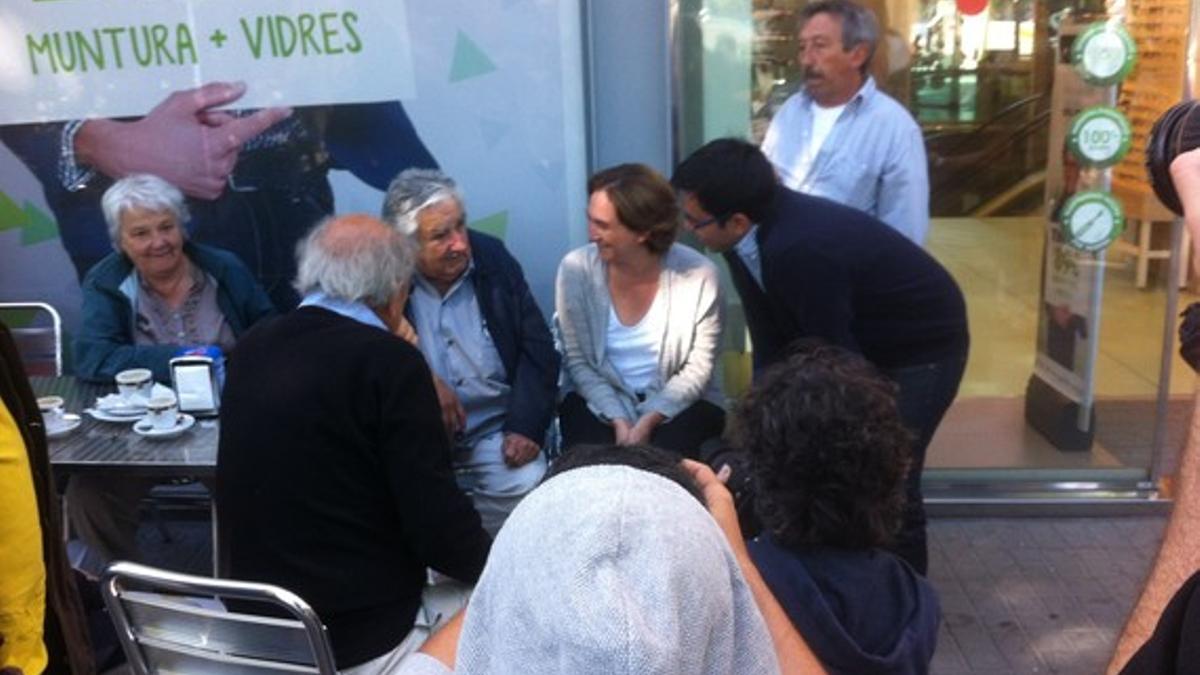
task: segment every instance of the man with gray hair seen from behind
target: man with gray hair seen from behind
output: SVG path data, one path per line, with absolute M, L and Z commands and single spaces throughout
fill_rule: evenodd
M 451 438 L 459 484 L 471 496 L 487 530 L 494 535 L 521 498 L 538 484 L 547 466 L 541 448 L 555 410 L 560 359 L 545 320 L 528 287 L 521 267 L 499 239 L 467 228 L 463 198 L 454 180 L 437 170 L 410 169 L 399 174 L 390 184 L 383 207 L 383 219 L 417 242 L 417 263 L 406 315 L 415 332 L 408 335 L 425 356 L 433 373 L 447 435 Z
M 925 241 L 929 218 L 929 188 L 924 140 L 919 126 L 903 106 L 879 90 L 868 71 L 879 37 L 879 24 L 871 11 L 848 0 L 818 0 L 800 11 L 797 60 L 803 69 L 803 88 L 786 101 L 772 119 L 761 146 L 786 188 L 836 201 L 869 213 L 921 246 Z
M 394 334 L 400 326 L 413 266 L 413 253 L 405 236 L 369 215 L 351 215 L 323 221 L 300 243 L 297 288 L 303 297 L 300 308 L 250 330 L 229 358 L 223 405 L 217 473 L 217 499 L 229 577 L 278 584 L 308 600 L 327 627 L 341 673 L 383 673 L 422 642 L 424 632 L 414 629 L 429 568 L 466 583 L 474 583 L 483 568 L 491 542 L 469 500 L 457 489 L 430 373 L 420 352 Z

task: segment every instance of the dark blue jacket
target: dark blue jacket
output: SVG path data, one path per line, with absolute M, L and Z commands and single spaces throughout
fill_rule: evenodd
M 503 429 L 507 432 L 515 432 L 541 444 L 555 413 L 560 359 L 544 316 L 532 296 L 521 267 L 498 238 L 472 230 L 468 233 L 475 269 L 471 278 L 477 299 L 488 330 L 504 365 L 511 391 Z
M 809 336 L 856 351 L 883 369 L 932 363 L 967 351 L 969 340 L 965 300 L 955 280 L 931 255 L 892 228 L 864 212 L 830 201 L 778 187 L 774 201 L 757 229 L 764 290 L 752 279 L 735 251 L 725 252 L 734 284 L 741 296 L 753 342 L 756 371 L 777 361 L 792 341 Z
M 169 361 L 183 345 L 134 345 L 134 319 L 131 298 L 121 286 L 131 282 L 132 263 L 124 254 L 113 252 L 89 271 L 82 285 L 83 305 L 80 332 L 74 343 L 76 375 L 84 380 L 111 382 L 116 373 L 129 368 L 149 368 L 159 382 L 170 382 Z M 183 250 L 192 262 L 217 281 L 217 304 L 237 338 L 258 320 L 275 312 L 274 306 L 243 263 L 234 255 L 224 250 L 188 242 Z
M 797 551 L 786 550 L 765 534 L 748 543 L 750 554 L 766 583 L 814 653 L 831 674 L 917 675 L 927 673 L 936 645 L 940 613 L 939 600 L 930 583 L 899 558 L 880 550 L 854 551 L 820 547 Z

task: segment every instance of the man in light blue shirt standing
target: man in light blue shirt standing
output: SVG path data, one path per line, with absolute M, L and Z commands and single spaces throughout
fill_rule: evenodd
M 533 299 L 520 267 L 499 239 L 468 229 L 462 196 L 453 180 L 436 170 L 411 169 L 401 173 L 389 186 L 383 209 L 383 219 L 414 239 L 419 250 L 406 315 L 416 335 L 411 337 L 426 358 L 434 377 L 444 424 L 454 446 L 454 463 L 460 487 L 470 493 L 486 529 L 494 535 L 518 501 L 538 484 L 547 466 L 542 446 L 555 409 L 560 361 L 545 319 Z
M 786 101 L 772 120 L 761 148 L 775 168 L 783 184 L 790 189 L 830 199 L 867 212 L 919 244 L 924 243 L 928 227 L 929 188 L 925 150 L 921 130 L 907 110 L 878 89 L 868 70 L 880 32 L 872 12 L 847 0 L 821 0 L 806 6 L 801 12 L 798 59 L 803 68 L 804 88 Z

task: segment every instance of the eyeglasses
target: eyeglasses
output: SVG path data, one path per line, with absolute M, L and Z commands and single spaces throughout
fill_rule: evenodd
M 702 220 L 693 220 L 690 215 L 685 214 L 684 217 L 689 226 L 692 231 L 697 231 L 703 228 L 711 225 L 715 223 L 721 223 L 727 218 L 719 216 L 711 216 Z

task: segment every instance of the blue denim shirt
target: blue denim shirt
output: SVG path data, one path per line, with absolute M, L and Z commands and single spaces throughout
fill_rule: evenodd
M 763 288 L 761 257 L 758 242 L 758 225 L 754 224 L 736 244 L 734 249 L 745 265 L 748 271 L 759 287 Z
M 379 316 L 365 304 L 358 301 L 353 302 L 331 296 L 319 291 L 314 291 L 303 297 L 298 307 L 314 306 L 327 310 L 370 326 L 375 327 L 390 333 L 391 331 Z
M 481 309 L 471 277 L 476 272 L 473 261 L 464 273 L 444 295 L 420 274 L 415 274 L 407 312 L 419 337 L 419 347 L 434 373 L 454 389 L 466 413 L 466 422 L 462 438 L 455 441 L 459 446 L 474 447 L 489 436 L 502 431 L 511 390 L 506 370 Z
M 803 90 L 788 99 L 773 118 L 762 144 L 763 151 L 775 167 L 783 184 L 791 189 L 836 201 L 869 213 L 902 233 L 917 244 L 924 244 L 929 222 L 929 189 L 926 155 L 921 131 L 909 112 L 893 99 L 877 90 L 874 80 L 870 76 L 845 107 L 807 173 L 799 176 L 800 159 L 811 134 L 813 120 L 812 107 L 817 104 Z

